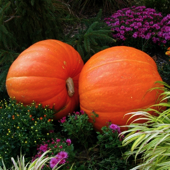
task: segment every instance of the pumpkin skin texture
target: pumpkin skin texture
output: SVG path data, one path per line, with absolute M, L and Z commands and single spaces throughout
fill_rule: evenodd
M 42 106 L 47 106 L 56 110 L 54 117 L 54 119 L 59 119 L 71 112 L 73 112 L 79 105 L 78 87 L 78 83 L 79 75 L 84 63 L 81 57 L 77 51 L 71 46 L 65 43 L 58 40 L 49 39 L 40 41 L 32 45 L 21 53 L 13 63 L 9 69 L 6 80 L 6 86 L 8 95 L 13 98 L 14 96 L 17 102 L 21 102 L 25 105 L 30 105 L 34 100 L 36 104 L 42 104 Z M 69 97 L 68 93 L 68 89 L 70 87 L 66 85 L 66 82 L 69 77 L 73 84 L 74 83 L 73 91 Z
M 154 83 L 157 81 L 162 81 L 162 80 L 157 70 L 157 66 L 153 59 L 148 55 L 144 52 L 132 47 L 122 46 L 116 46 L 101 51 L 92 56 L 85 64 L 80 74 L 79 81 L 79 86 L 80 108 L 88 114 L 90 122 L 93 122 L 92 115 L 92 110 L 99 116 L 95 118 L 94 128 L 98 131 L 100 131 L 102 127 L 108 125 L 109 121 L 120 126 L 126 125 L 128 120 L 130 116 L 124 115 L 129 112 L 137 111 L 137 109 L 146 108 L 156 103 L 157 98 L 160 93 L 155 90 L 149 91 L 152 88 L 156 86 L 162 86 Z

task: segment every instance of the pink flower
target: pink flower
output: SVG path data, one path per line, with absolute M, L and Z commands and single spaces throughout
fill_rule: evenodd
M 64 147 L 61 145 L 58 147 L 61 149 Z
M 40 150 L 44 152 L 47 151 L 48 147 L 48 145 L 46 144 L 44 145 L 40 145 L 39 151 Z
M 81 115 L 80 114 L 78 111 L 74 113 L 77 115 Z
M 132 36 L 135 38 L 137 38 L 138 34 L 137 36 L 137 32 L 134 32 Z
M 83 109 L 82 111 L 81 109 L 80 112 L 83 116 L 84 112 Z
M 118 132 L 119 134 L 120 132 L 121 134 L 120 127 L 115 124 L 112 124 L 109 126 L 110 128 L 111 129 Z
M 63 164 L 67 162 L 66 161 L 65 159 L 60 159 L 59 162 L 60 160 L 59 164 Z
M 49 133 L 54 133 L 54 130 L 50 130 Z
M 68 153 L 64 151 L 59 152 L 56 156 L 58 158 L 62 158 L 60 159 L 67 158 L 68 158 Z
M 66 121 L 66 117 L 62 117 L 64 118 L 60 119 L 60 121 L 58 122 L 63 123 Z
M 52 158 L 50 161 L 50 167 L 53 168 L 58 162 L 59 161 L 55 158 Z
M 68 145 L 68 147 L 71 143 L 71 139 L 67 139 L 66 142 Z
M 62 139 L 56 139 L 56 141 L 58 144 L 61 140 Z

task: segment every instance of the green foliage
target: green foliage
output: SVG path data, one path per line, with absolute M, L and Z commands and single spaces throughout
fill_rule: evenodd
M 112 169 L 115 170 L 120 169 L 127 170 L 132 166 L 131 162 L 127 163 L 123 157 L 123 153 L 127 150 L 127 147 L 122 147 L 122 137 L 118 135 L 118 131 L 112 129 L 106 126 L 102 128 L 102 132 L 93 132 L 92 124 L 88 120 L 88 116 L 82 110 L 80 114 L 80 112 L 76 112 L 73 114 L 68 115 L 67 118 L 65 117 L 60 120 L 60 125 L 61 125 L 65 135 L 70 137 L 74 143 L 76 155 L 74 162 L 75 163 L 74 168 L 78 170 L 84 170 L 89 169 L 87 170 L 99 169 L 104 170 L 104 169 L 108 170 Z M 85 150 L 82 150 L 81 146 L 85 146 Z M 79 147 L 76 146 L 78 145 Z
M 100 153 L 100 157 L 101 161 L 97 163 L 98 166 L 103 169 L 111 169 L 115 170 L 120 169 L 129 170 L 130 166 L 130 160 L 127 164 L 123 156 L 123 154 L 127 149 L 129 147 L 122 147 L 122 138 L 124 137 L 119 136 L 118 132 L 116 131 L 114 131 L 108 127 L 102 127 L 102 133 L 98 132 L 97 131 L 98 137 L 97 135 L 99 147 Z
M 6 143 L 0 140 L 0 153 L 5 153 L 0 155 L 5 161 L 5 165 L 12 166 L 10 162 L 10 157 L 14 157 L 13 161 L 18 166 L 20 161 L 20 165 L 24 167 L 23 161 L 28 164 L 26 168 L 35 166 L 39 167 L 43 165 L 43 170 L 50 170 L 49 164 L 51 159 L 58 159 L 57 155 L 64 151 L 68 156 L 66 160 L 62 163 L 63 167 L 60 167 L 60 162 L 57 167 L 64 170 L 69 167 L 70 169 L 83 170 L 91 170 L 98 169 L 105 170 L 103 169 L 109 170 L 111 169 L 116 170 L 120 169 L 127 170 L 133 165 L 132 162 L 126 162 L 123 156 L 124 151 L 127 150 L 127 147 L 122 147 L 122 137 L 117 135 L 120 133 L 120 130 L 114 130 L 109 127 L 103 127 L 101 132 L 97 132 L 93 131 L 92 123 L 88 122 L 88 116 L 82 111 L 74 113 L 62 118 L 58 123 L 61 126 L 51 131 L 54 126 L 50 123 L 49 119 L 52 115 L 53 111 L 46 108 L 43 110 L 40 104 L 36 108 L 34 103 L 33 105 L 24 107 L 21 103 L 17 105 L 14 100 L 10 100 L 9 104 L 4 103 L 4 104 L 1 103 L 2 108 L 1 108 L 3 115 L 7 114 L 8 116 L 1 116 L 1 126 L 3 126 L 2 130 L 0 132 L 1 138 L 7 141 Z M 16 156 L 19 155 L 19 146 L 26 157 L 26 159 L 18 159 L 18 162 L 15 162 Z M 28 158 L 32 156 L 32 160 L 30 165 L 30 158 Z M 85 150 L 82 148 L 82 146 L 85 146 Z M 38 144 L 37 149 L 35 144 Z M 47 157 L 44 160 L 44 155 Z M 2 163 L 0 166 L 2 167 Z
M 130 1 L 126 0 L 120 0 L 122 1 L 118 0 L 70 0 L 69 3 L 71 7 L 76 13 L 76 10 L 78 15 L 83 14 L 91 13 L 93 14 L 94 12 L 98 12 L 98 11 L 100 8 L 103 9 L 104 14 L 111 14 L 111 12 L 112 12 L 119 9 L 126 7 L 131 6 L 131 4 L 133 0 Z M 68 2 L 66 0 L 64 1 Z
M 166 57 L 164 57 L 166 62 L 164 62 L 160 64 L 156 65 L 158 66 L 158 70 L 161 76 L 161 77 L 165 83 L 166 82 L 168 84 L 170 84 L 170 48 L 169 48 L 167 49 L 166 50 L 166 51 L 164 55 Z
M 1 2 L 2 6 L 2 10 L 0 14 L 1 16 L 1 23 L 3 27 L 3 29 L 1 29 L 1 34 L 5 32 L 5 35 L 12 35 L 8 37 L 1 38 L 1 45 L 3 45 L 8 49 L 15 49 L 15 51 L 19 51 L 20 52 L 29 46 L 36 42 L 40 40 L 53 38 L 60 39 L 62 39 L 61 38 L 63 34 L 62 23 L 64 22 L 65 12 L 64 15 L 61 8 L 60 11 L 55 11 L 57 10 L 56 3 L 57 3 L 64 6 L 65 5 L 58 2 L 60 1 L 54 1 L 56 5 L 53 5 L 53 0 L 31 0 L 27 1 L 19 0 L 14 1 L 6 1 Z M 4 41 L 6 40 L 7 42 Z
M 62 127 L 62 131 L 65 132 L 69 139 L 70 138 L 73 142 L 73 143 L 78 144 L 82 146 L 86 149 L 88 148 L 91 143 L 93 143 L 94 139 L 93 134 L 93 125 L 87 120 L 89 119 L 87 114 L 85 114 L 82 112 L 75 112 L 75 113 L 68 115 L 66 120 L 66 117 L 64 117 L 60 120 L 61 124 L 60 124 Z
M 73 46 L 80 54 L 82 58 L 84 61 L 85 62 L 94 54 L 112 45 L 115 41 L 112 37 L 110 28 L 101 20 L 102 12 L 102 10 L 100 10 L 100 11 L 96 17 L 88 19 L 82 19 L 78 28 L 77 32 L 73 34 L 74 29 L 66 36 L 64 41 L 69 44 Z
M 158 70 L 160 74 L 162 79 L 163 79 L 163 81 L 169 84 L 170 84 L 170 63 L 168 60 L 167 62 L 162 64 L 163 65 L 158 65 Z
M 66 117 L 64 117 L 59 121 L 61 128 L 61 134 L 57 133 L 57 139 L 53 138 L 52 142 L 48 141 L 39 146 L 38 151 L 37 158 L 42 154 L 41 147 L 44 146 L 43 150 L 44 149 L 51 149 L 53 155 L 55 155 L 62 150 L 68 152 L 69 165 L 67 162 L 66 166 L 71 167 L 69 166 L 74 164 L 74 169 L 79 170 L 87 170 L 85 169 L 91 170 L 98 169 L 105 170 L 103 169 L 109 170 L 111 169 L 116 170 L 120 169 L 127 170 L 133 165 L 132 162 L 127 163 L 123 157 L 123 153 L 127 150 L 127 147 L 122 147 L 122 136 L 119 136 L 118 131 L 120 132 L 120 130 L 114 130 L 109 127 L 103 127 L 101 132 L 94 133 L 92 125 L 88 120 L 88 116 L 82 111 L 78 112 L 78 111 L 71 114 Z M 74 145 L 74 155 L 72 150 L 70 151 L 68 150 L 69 146 L 65 146 L 65 140 L 69 144 Z M 56 146 L 61 146 L 62 144 L 63 148 L 53 147 Z M 65 139 L 69 137 L 71 139 Z M 73 159 L 69 159 L 70 156 Z M 64 167 L 60 169 L 64 169 L 65 165 Z M 84 146 L 84 149 L 81 147 Z M 61 139 L 64 138 L 64 140 Z
M 8 103 L 5 100 L 0 102 L 0 137 L 1 135 L 0 144 L 0 158 L 1 156 L 6 164 L 7 162 L 10 167 L 10 157 L 14 157 L 15 158 L 20 152 L 20 148 L 22 149 L 22 153 L 27 154 L 27 158 L 28 157 L 32 156 L 35 151 L 36 146 L 44 141 L 51 138 L 50 132 L 48 131 L 53 129 L 52 118 L 54 113 L 53 110 L 47 108 L 43 109 L 41 105 L 36 106 L 34 102 L 29 106 L 25 106 L 24 107 L 22 103 L 16 103 L 16 101 L 11 99 L 10 99 Z
M 140 116 L 141 117 L 137 119 L 139 120 L 145 119 L 146 121 L 147 122 L 141 124 L 136 122 L 137 118 L 136 118 L 132 124 L 126 126 L 130 129 L 121 133 L 124 135 L 126 134 L 124 141 L 123 139 L 123 144 L 124 146 L 130 144 L 128 143 L 132 143 L 132 145 L 131 149 L 127 150 L 125 153 L 127 158 L 132 155 L 136 156 L 135 157 L 135 160 L 140 160 L 140 164 L 132 169 L 136 170 L 134 169 L 148 170 L 146 169 L 153 170 L 158 169 L 162 170 L 165 169 L 169 169 L 170 159 L 169 155 L 170 151 L 169 145 L 170 141 L 170 105 L 169 101 L 170 97 L 170 86 L 163 82 L 162 83 L 165 87 L 164 86 L 164 91 L 161 95 L 160 97 L 162 98 L 161 102 L 150 107 L 141 111 L 129 113 L 127 113 L 132 115 L 132 117 L 131 118 L 136 116 Z M 153 109 L 153 106 L 156 107 L 160 107 L 165 108 L 160 111 Z M 150 112 L 157 114 L 157 116 L 153 115 L 150 114 Z
M 86 156 L 83 152 L 78 154 L 77 159 L 78 160 L 79 160 L 75 166 L 77 170 L 87 170 L 85 169 L 92 170 L 96 169 L 103 170 L 111 170 L 109 169 L 116 170 L 121 170 L 119 169 L 125 170 L 129 170 L 132 166 L 131 162 L 127 163 L 125 159 L 123 157 L 123 152 L 126 151 L 127 148 L 122 146 L 121 138 L 119 137 L 117 131 L 114 131 L 108 127 L 104 126 L 106 127 L 102 127 L 102 132 L 97 132 L 97 141 L 98 142 L 94 143 L 94 146 L 88 149 L 88 152 Z

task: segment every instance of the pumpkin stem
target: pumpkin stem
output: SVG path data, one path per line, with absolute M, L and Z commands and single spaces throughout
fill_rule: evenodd
M 74 89 L 74 83 L 72 78 L 70 76 L 66 81 L 66 85 L 68 92 L 68 94 L 71 98 L 73 96 L 75 92 Z

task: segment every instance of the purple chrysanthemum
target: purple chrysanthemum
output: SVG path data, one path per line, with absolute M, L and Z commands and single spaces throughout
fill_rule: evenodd
M 50 167 L 53 168 L 58 162 L 59 161 L 55 158 L 52 158 L 50 161 Z
M 118 132 L 119 133 L 121 133 L 120 127 L 119 126 L 115 124 L 112 124 L 109 126 L 110 128 L 111 129 Z
M 151 8 L 146 8 L 145 6 L 141 6 L 135 7 L 137 6 L 133 6 L 131 7 L 122 9 L 117 11 L 109 17 L 104 19 L 108 26 L 110 26 L 113 31 L 113 36 L 116 40 L 121 42 L 121 44 L 128 45 L 132 45 L 128 43 L 134 42 L 135 44 L 135 41 L 131 41 L 132 37 L 134 39 L 140 40 L 136 38 L 144 39 L 142 41 L 143 42 L 150 42 L 156 43 L 159 45 L 161 43 L 165 44 L 165 43 L 169 42 L 170 38 L 170 14 L 166 15 L 168 16 L 163 17 L 161 13 L 156 12 L 156 10 Z M 147 44 L 149 43 L 144 43 Z
M 64 151 L 60 151 L 56 156 L 56 158 L 64 159 L 65 157 L 65 159 L 68 158 L 68 153 Z

